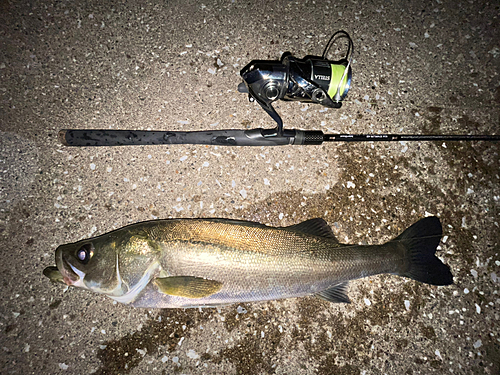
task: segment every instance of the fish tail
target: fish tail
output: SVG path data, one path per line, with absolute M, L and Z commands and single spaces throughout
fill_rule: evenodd
M 428 217 L 418 221 L 407 229 L 394 240 L 404 245 L 407 252 L 407 262 L 408 266 L 404 272 L 400 272 L 399 275 L 407 277 L 425 283 L 433 285 L 448 285 L 453 284 L 453 276 L 448 266 L 441 262 L 435 255 L 436 249 L 440 242 L 442 235 L 442 227 L 440 221 L 437 217 Z

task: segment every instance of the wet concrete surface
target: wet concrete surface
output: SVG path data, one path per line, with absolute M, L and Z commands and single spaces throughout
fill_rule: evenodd
M 347 133 L 500 134 L 500 35 L 498 3 L 481 1 L 384 2 L 384 6 L 370 1 L 234 1 L 108 2 L 104 5 L 90 1 L 29 2 L 9 0 L 0 2 L 0 233 L 1 237 L 0 372 L 4 374 L 171 374 L 498 374 L 500 370 L 499 281 L 500 162 L 498 144 L 484 142 L 464 143 L 440 142 L 337 144 L 267 148 L 230 148 L 191 145 L 114 148 L 69 148 L 58 143 L 57 133 L 62 128 L 89 128 L 183 130 L 272 127 L 272 120 L 243 94 L 238 93 L 239 70 L 252 59 L 277 59 L 287 50 L 299 57 L 321 53 L 330 35 L 339 28 L 348 31 L 354 40 L 353 86 L 342 108 L 335 110 L 309 104 L 281 102 L 275 106 L 289 128 Z M 334 305 L 312 297 L 199 310 L 133 309 L 96 294 L 52 284 L 42 274 L 43 268 L 54 264 L 54 250 L 58 245 L 101 234 L 131 223 L 158 218 L 219 217 L 251 220 L 280 227 L 315 217 L 325 218 L 343 243 L 380 243 L 392 238 L 421 217 L 439 215 L 445 231 L 438 256 L 452 268 L 456 284 L 437 288 L 387 274 L 350 283 L 351 305 Z

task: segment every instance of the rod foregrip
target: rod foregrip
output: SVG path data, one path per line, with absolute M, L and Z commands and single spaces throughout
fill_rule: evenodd
M 323 143 L 324 139 L 324 133 L 321 131 L 300 131 L 305 134 L 304 135 L 304 142 L 299 144 L 308 145 L 320 145 Z

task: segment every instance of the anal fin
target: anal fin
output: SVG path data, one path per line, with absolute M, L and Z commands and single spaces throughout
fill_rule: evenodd
M 330 302 L 335 303 L 352 303 L 347 295 L 348 283 L 349 282 L 345 282 L 334 286 L 321 292 L 315 294 L 315 296 Z
M 160 292 L 165 294 L 189 298 L 200 298 L 209 296 L 216 293 L 222 289 L 223 283 L 213 280 L 190 276 L 172 276 L 168 277 L 155 278 L 154 283 L 158 288 Z

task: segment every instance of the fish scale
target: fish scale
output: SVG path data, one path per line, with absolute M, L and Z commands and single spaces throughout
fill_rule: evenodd
M 52 280 L 104 294 L 118 301 L 132 306 L 152 308 L 201 307 L 314 295 L 333 302 L 348 302 L 347 281 L 383 273 L 396 274 L 434 285 L 446 285 L 452 283 L 451 271 L 434 254 L 442 234 L 441 224 L 436 217 L 428 217 L 414 224 L 394 240 L 380 245 L 347 245 L 339 243 L 324 220 L 313 219 L 287 227 L 271 227 L 252 222 L 220 219 L 180 219 L 158 220 L 134 224 L 94 238 L 60 246 L 56 251 L 56 267 L 49 267 L 43 272 Z

